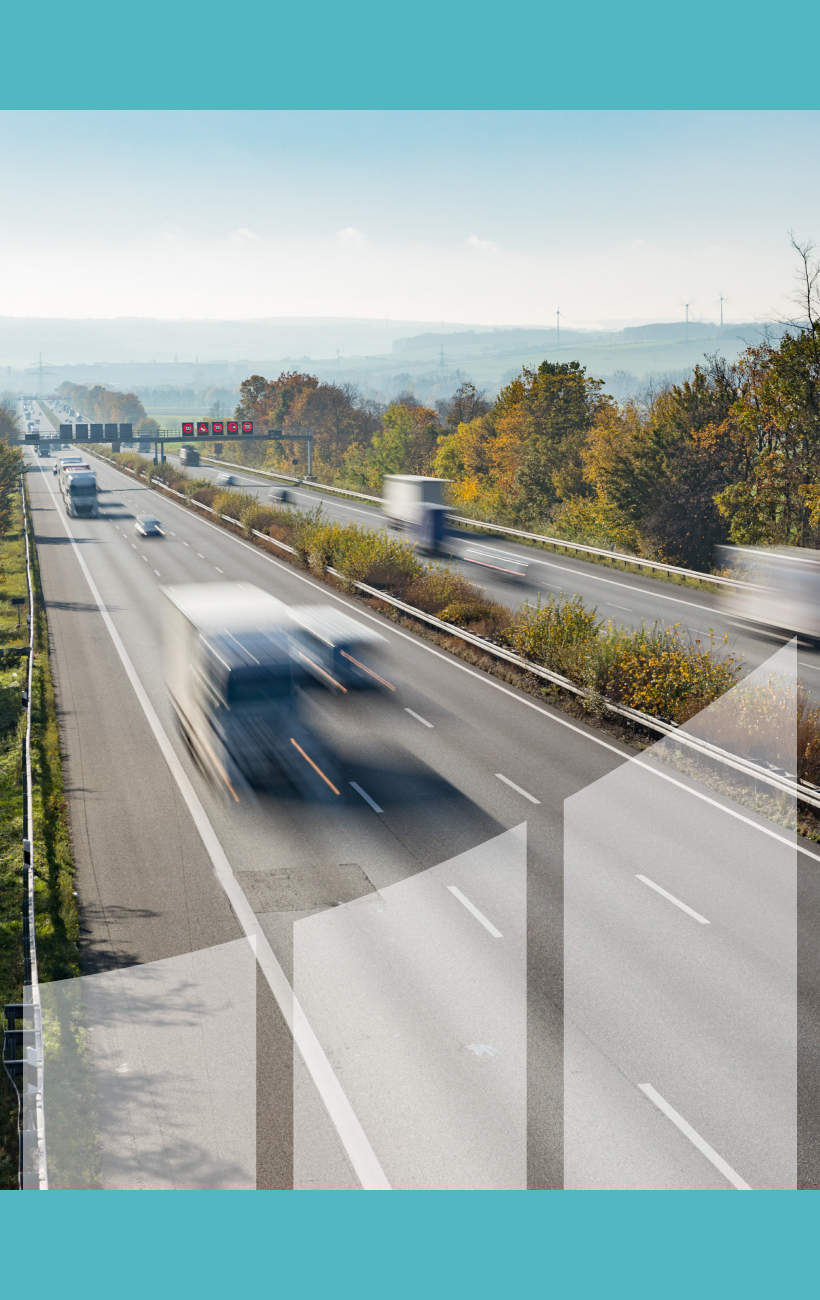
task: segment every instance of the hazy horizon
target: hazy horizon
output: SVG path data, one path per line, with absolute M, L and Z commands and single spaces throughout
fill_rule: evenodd
M 467 327 L 551 327 L 559 309 L 564 328 L 607 322 L 683 320 L 687 302 L 691 317 L 717 321 L 722 295 L 725 320 L 752 321 L 787 311 L 795 266 L 788 231 L 803 241 L 817 235 L 820 177 L 804 163 L 818 148 L 817 112 L 106 112 L 5 112 L 0 117 L 6 173 L 14 178 L 17 201 L 5 204 L 0 219 L 0 311 L 5 318 L 236 321 L 298 317 L 427 323 L 465 322 Z

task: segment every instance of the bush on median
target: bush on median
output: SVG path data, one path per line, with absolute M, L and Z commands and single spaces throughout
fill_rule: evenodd
M 239 521 L 248 536 L 253 529 L 293 546 L 298 563 L 319 576 L 332 567 L 353 585 L 358 581 L 380 589 L 421 610 L 505 645 L 522 657 L 562 675 L 591 692 L 590 708 L 606 699 L 636 709 L 668 722 L 683 723 L 737 683 L 741 659 L 725 653 L 722 642 L 690 642 L 674 627 L 629 629 L 604 622 L 578 597 L 552 597 L 514 612 L 489 598 L 461 574 L 443 565 L 426 563 L 411 543 L 351 523 L 344 525 L 327 519 L 320 506 L 310 511 L 262 505 L 255 496 L 233 489 L 218 489 L 209 478 L 195 478 L 166 466 L 161 469 L 142 457 L 123 452 L 114 459 L 151 479 L 157 476 L 191 500 L 207 504 L 219 514 Z

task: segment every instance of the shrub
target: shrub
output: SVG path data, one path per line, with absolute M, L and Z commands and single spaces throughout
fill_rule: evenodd
M 493 602 L 477 600 L 472 602 L 466 601 L 455 601 L 448 605 L 438 613 L 438 617 L 445 621 L 461 626 L 466 626 L 480 622 L 486 624 L 492 621 L 496 616 L 496 611 L 502 608 Z
M 595 609 L 588 609 L 580 597 L 569 599 L 562 597 L 548 597 L 544 605 L 540 598 L 535 606 L 525 604 L 512 619 L 502 638 L 503 642 L 525 659 L 529 659 L 553 670 L 577 678 L 583 659 L 591 643 L 595 644 L 602 626 Z
M 429 613 L 439 614 L 445 607 L 455 604 L 470 604 L 483 599 L 483 592 L 472 584 L 460 573 L 440 565 L 426 567 L 412 582 L 407 589 L 406 598 L 409 603 Z
M 642 627 L 636 631 L 616 629 L 609 625 L 604 635 L 598 637 L 586 656 L 584 684 L 608 699 L 670 722 L 683 723 L 736 684 L 741 664 L 740 657 L 722 654 L 721 643 L 704 648 L 700 642 L 689 642 L 680 635 L 678 628 Z

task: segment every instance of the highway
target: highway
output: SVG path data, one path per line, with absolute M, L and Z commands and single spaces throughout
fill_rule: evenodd
M 257 943 L 256 1183 L 259 1187 L 530 1188 L 588 1187 L 753 1188 L 820 1185 L 817 1132 L 818 861 L 760 818 L 653 765 L 595 731 L 479 672 L 106 465 L 98 465 L 101 517 L 66 520 L 49 462 L 29 453 L 29 488 L 52 645 L 82 922 L 84 971 L 92 975 L 180 957 L 254 935 Z M 339 775 L 339 794 L 308 802 L 282 787 L 229 806 L 204 781 L 176 732 L 163 681 L 160 588 L 177 582 L 249 581 L 291 604 L 335 602 L 381 630 L 386 639 L 380 670 L 393 688 L 352 699 L 311 691 L 302 700 L 304 722 Z M 138 539 L 132 517 L 144 509 L 161 519 L 164 538 Z M 288 1026 L 288 989 L 294 990 L 310 1031 L 298 1022 L 296 1053 Z
M 452 543 L 456 552 L 451 563 L 492 598 L 512 608 L 550 596 L 579 596 L 605 620 L 631 627 L 680 624 L 683 635 L 708 643 L 710 630 L 719 638 L 727 637 L 730 652 L 742 656 L 747 667 L 755 668 L 788 639 L 781 635 L 754 630 L 724 607 L 727 598 L 660 580 L 638 571 L 626 572 L 516 542 L 501 535 L 471 533 L 465 529 L 454 529 Z M 295 506 L 311 510 L 320 505 L 329 519 L 374 528 L 384 528 L 382 509 L 367 502 L 340 498 L 328 492 L 286 485 Z M 276 480 L 264 480 L 226 465 L 225 469 L 203 462 L 194 474 L 214 480 L 220 472 L 233 474 L 235 486 L 264 500 Z M 808 644 L 801 647 L 801 657 L 810 678 L 820 673 L 820 654 Z M 526 562 L 526 577 L 517 577 L 502 570 Z M 185 468 L 175 455 L 166 458 L 178 468 Z

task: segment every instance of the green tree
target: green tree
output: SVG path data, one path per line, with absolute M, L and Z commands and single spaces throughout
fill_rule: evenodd
M 10 444 L 19 436 L 15 407 L 12 402 L 0 402 L 0 534 L 6 534 L 11 523 L 13 507 L 13 498 L 19 490 L 20 477 L 25 465 L 24 457 L 19 447 Z

